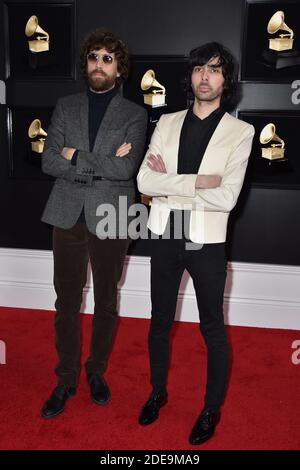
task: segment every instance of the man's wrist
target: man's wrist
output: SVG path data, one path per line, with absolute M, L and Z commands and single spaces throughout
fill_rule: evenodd
M 76 149 L 71 159 L 71 165 L 76 166 L 77 162 L 78 155 L 79 151 L 80 150 Z
M 204 179 L 202 175 L 198 175 L 196 178 L 195 184 L 195 188 L 198 189 L 204 188 Z

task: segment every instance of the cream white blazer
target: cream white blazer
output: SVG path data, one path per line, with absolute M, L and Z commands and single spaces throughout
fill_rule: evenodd
M 164 233 L 171 209 L 182 209 L 191 210 L 189 239 L 197 243 L 217 243 L 226 241 L 227 224 L 229 213 L 236 204 L 243 182 L 251 149 L 254 132 L 254 126 L 235 118 L 226 112 L 214 132 L 205 151 L 198 173 L 204 175 L 219 175 L 223 178 L 220 187 L 213 189 L 195 189 L 197 174 L 177 174 L 178 152 L 181 129 L 188 110 L 162 115 L 153 133 L 149 147 L 137 177 L 139 192 L 153 197 L 148 223 L 148 227 L 153 233 L 160 235 Z M 168 173 L 161 173 L 151 170 L 147 165 L 148 153 L 159 154 L 163 159 Z

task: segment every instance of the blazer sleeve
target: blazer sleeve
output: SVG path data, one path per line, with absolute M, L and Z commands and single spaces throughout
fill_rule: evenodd
M 140 164 L 144 150 L 147 125 L 147 111 L 141 108 L 137 111 L 135 109 L 130 120 L 126 122 L 127 127 L 124 141 L 132 144 L 131 151 L 125 157 L 117 157 L 113 154 L 108 156 L 104 156 L 93 152 L 87 152 L 79 149 L 77 158 L 76 171 L 78 175 L 84 175 L 86 171 L 86 168 L 89 168 L 94 176 L 99 176 L 109 180 L 115 180 L 119 181 L 132 179 L 135 175 Z
M 137 178 L 138 188 L 140 192 L 149 196 L 167 196 L 171 195 L 175 196 L 192 197 L 195 195 L 195 184 L 197 175 L 189 174 L 179 175 L 175 173 L 161 173 L 151 170 L 147 165 L 147 158 L 150 153 L 163 156 L 162 134 L 165 118 L 169 118 L 163 114 L 157 124 L 152 136 L 149 147 L 141 166 Z
M 47 131 L 48 133 L 45 143 L 44 151 L 42 155 L 42 168 L 43 172 L 57 178 L 58 177 L 68 180 L 73 181 L 76 174 L 74 166 L 71 165 L 71 161 L 64 158 L 61 154 L 61 152 L 64 146 L 65 138 L 65 120 L 62 100 L 58 100 L 51 119 L 51 123 Z
M 230 212 L 235 206 L 242 187 L 252 146 L 255 130 L 252 125 L 248 125 L 241 133 L 237 142 L 233 147 L 225 168 L 220 187 L 212 189 L 194 189 L 194 198 L 181 198 L 176 197 L 176 203 L 189 204 L 205 211 Z M 168 197 L 168 204 L 173 204 L 172 197 Z

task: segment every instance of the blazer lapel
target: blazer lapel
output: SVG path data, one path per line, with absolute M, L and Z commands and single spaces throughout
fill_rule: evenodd
M 88 98 L 86 93 L 81 95 L 82 96 L 80 104 L 80 112 L 79 110 L 81 125 L 82 139 L 83 149 L 87 151 L 89 151 L 89 141 L 88 120 Z
M 198 172 L 199 174 L 203 169 L 204 171 L 206 167 L 210 162 L 211 154 L 215 152 L 215 147 L 220 147 L 226 145 L 224 142 L 224 137 L 231 133 L 227 126 L 228 120 L 228 113 L 226 112 L 221 119 L 218 124 L 207 146 L 200 165 Z
M 168 150 L 167 166 L 168 172 L 177 173 L 179 147 L 181 132 L 184 120 L 188 111 L 189 110 L 184 110 L 175 115 L 175 120 L 170 120 L 170 136 L 169 145 L 167 146 Z M 177 158 L 173 158 L 176 154 Z
M 225 150 L 230 151 L 230 145 L 227 145 L 226 138 L 230 137 L 231 125 L 230 127 L 231 120 L 228 119 L 230 115 L 226 112 L 221 119 L 212 136 L 208 144 L 199 167 L 198 173 L 209 171 L 214 165 L 216 159 L 218 159 L 218 154 L 217 147 L 223 155 Z M 177 173 L 178 160 L 178 155 L 181 132 L 184 120 L 188 111 L 189 110 L 185 110 L 176 114 L 174 119 L 169 121 L 170 131 L 170 137 L 166 143 L 166 147 L 168 150 L 166 156 L 167 156 L 166 160 L 168 172 Z M 175 154 L 177 158 L 173 158 Z

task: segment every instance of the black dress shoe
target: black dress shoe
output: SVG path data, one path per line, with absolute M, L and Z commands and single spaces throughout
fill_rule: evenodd
M 144 426 L 153 423 L 158 417 L 160 408 L 166 404 L 168 396 L 167 392 L 161 393 L 156 393 L 152 392 L 148 400 L 142 409 L 141 413 L 139 417 L 139 424 Z
M 42 417 L 48 419 L 56 416 L 60 414 L 64 409 L 66 400 L 71 396 L 76 394 L 76 387 L 70 387 L 63 385 L 58 385 L 53 391 L 49 398 L 45 403 L 42 409 L 41 413 Z
M 201 413 L 196 422 L 189 437 L 189 442 L 193 445 L 197 445 L 202 443 L 208 440 L 213 436 L 215 429 L 220 417 L 220 411 L 212 411 L 204 409 Z
M 92 401 L 99 405 L 104 405 L 109 401 L 110 397 L 110 391 L 104 379 L 97 374 L 95 374 L 88 378 L 88 380 L 90 387 L 90 394 Z

